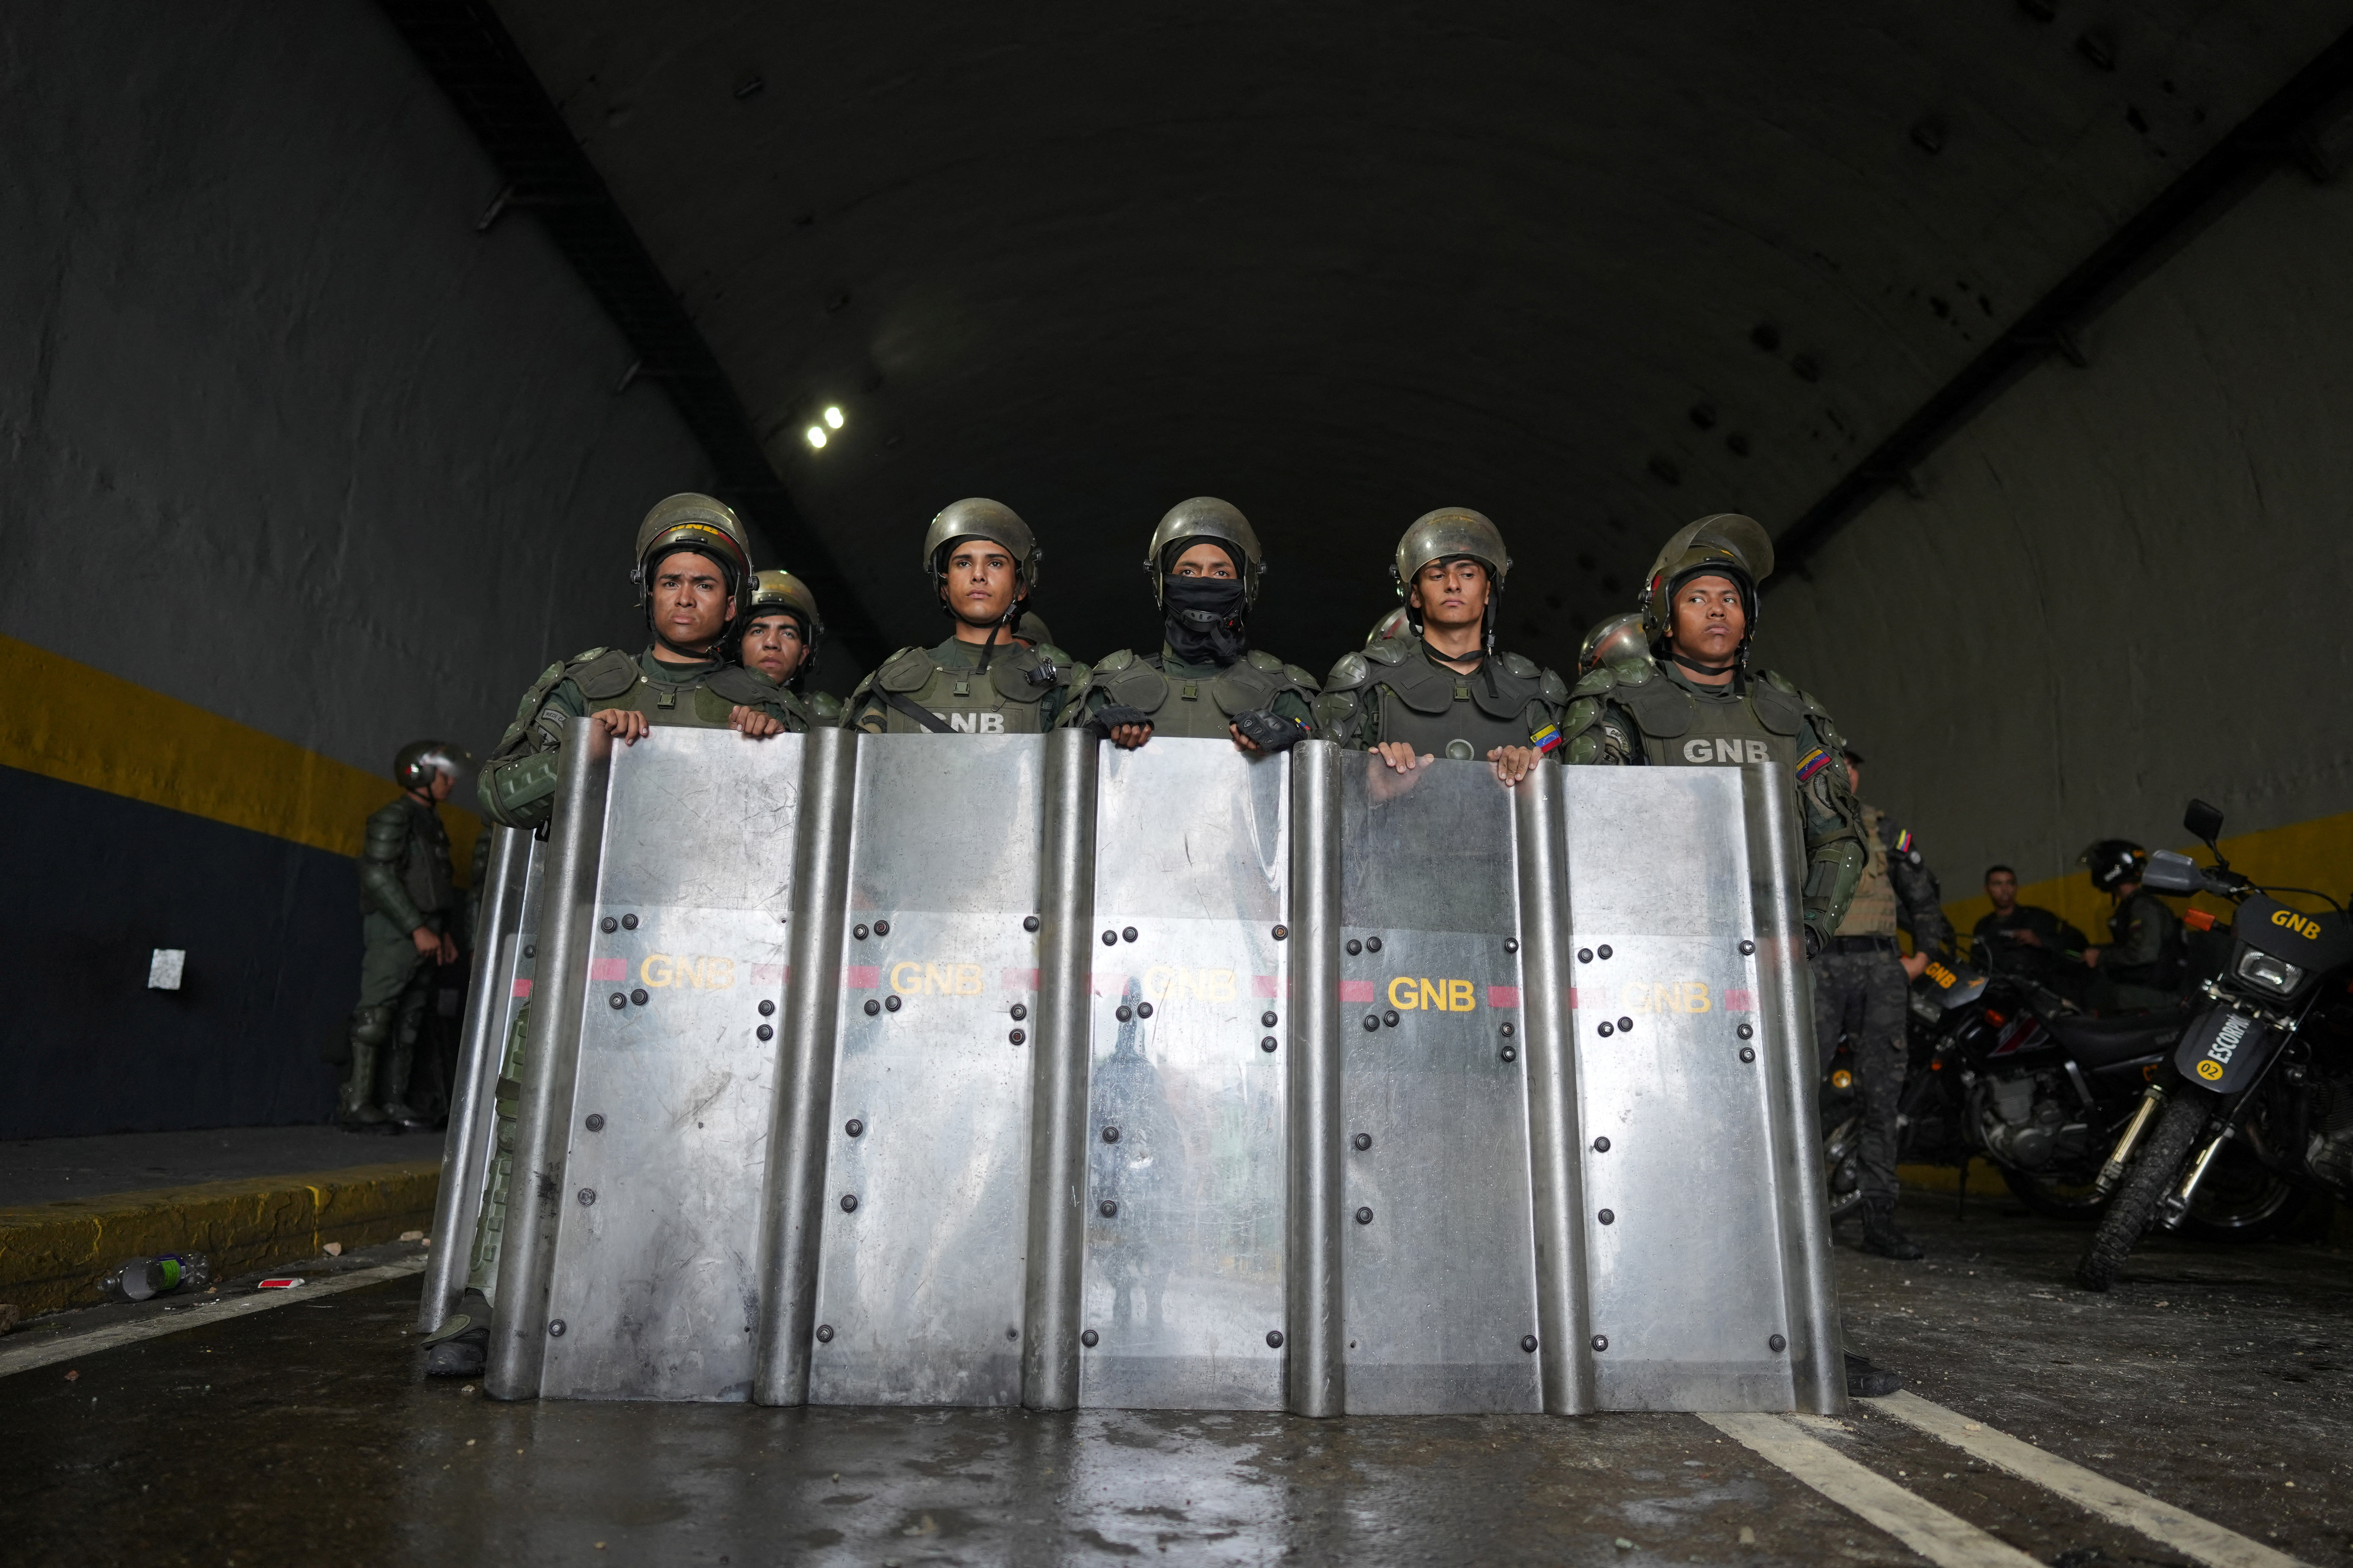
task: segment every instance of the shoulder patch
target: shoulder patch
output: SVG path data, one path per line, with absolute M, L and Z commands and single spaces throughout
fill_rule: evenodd
M 1364 684 L 1369 676 L 1369 668 L 1365 655 L 1359 652 L 1351 652 L 1345 655 L 1336 662 L 1324 685 L 1325 692 L 1334 692 L 1352 689 Z

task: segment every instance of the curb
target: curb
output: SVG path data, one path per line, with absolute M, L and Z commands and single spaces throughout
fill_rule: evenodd
M 0 1298 L 26 1315 L 99 1302 L 101 1276 L 124 1258 L 157 1252 L 195 1251 L 208 1254 L 216 1281 L 257 1267 L 316 1256 L 329 1241 L 350 1247 L 398 1239 L 404 1231 L 430 1229 L 441 1163 L 436 1159 L 359 1166 L 329 1172 L 216 1182 L 0 1209 Z

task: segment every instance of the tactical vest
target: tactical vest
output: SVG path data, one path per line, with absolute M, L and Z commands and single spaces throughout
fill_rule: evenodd
M 1888 868 L 1888 850 L 1883 832 L 1884 816 L 1877 807 L 1866 805 L 1862 807 L 1867 859 L 1846 916 L 1835 931 L 1836 936 L 1894 937 L 1897 932 L 1899 910 L 1898 902 Z
M 1110 703 L 1132 707 L 1151 716 L 1155 737 L 1227 739 L 1230 720 L 1245 711 L 1271 708 L 1276 699 L 1288 690 L 1312 701 L 1314 686 L 1304 671 L 1288 668 L 1276 657 L 1255 649 L 1208 679 L 1167 674 L 1160 654 L 1140 658 L 1124 649 L 1095 664 L 1092 689 L 1103 691 Z
M 2158 924 L 2161 932 L 2158 958 L 2147 963 L 2120 963 L 2108 962 L 2105 953 L 2098 971 L 2117 984 L 2169 992 L 2179 989 L 2187 974 L 2186 942 L 2179 918 L 2152 894 L 2144 889 L 2121 901 L 2108 918 L 2111 942 L 2121 943 L 2128 938 L 2135 907 L 2146 905 L 2144 918 Z
M 1492 656 L 1478 668 L 1466 675 L 1440 665 L 1422 653 L 1419 642 L 1376 644 L 1360 656 L 1371 665 L 1365 680 L 1377 707 L 1379 741 L 1408 742 L 1417 752 L 1461 760 L 1483 759 L 1492 749 L 1530 746 L 1534 729 L 1526 710 L 1545 696 L 1544 670 L 1514 653 Z
M 1053 649 L 1014 643 L 998 645 L 987 668 L 951 668 L 938 662 L 929 648 L 913 647 L 901 650 L 870 678 L 874 695 L 892 694 L 937 716 L 956 733 L 1041 733 L 1042 703 L 1068 679 L 1066 661 Z M 882 704 L 883 733 L 929 733 L 929 727 L 894 703 Z M 852 706 L 862 709 L 865 703 L 854 698 Z
M 421 911 L 442 912 L 452 909 L 457 903 L 448 840 L 446 829 L 437 812 L 403 802 L 410 825 L 409 844 L 402 872 L 405 889 Z
M 781 700 L 786 693 L 740 666 L 729 665 L 677 681 L 647 676 L 639 660 L 613 649 L 572 670 L 569 679 L 588 702 L 590 710 L 613 709 L 644 713 L 651 724 L 702 729 L 726 729 L 734 706 L 762 708 L 787 720 L 793 717 Z
M 1652 662 L 1631 660 L 1609 667 L 1616 681 L 1609 697 L 1627 712 L 1641 731 L 1644 756 L 1651 765 L 1727 765 L 1772 761 L 1794 773 L 1799 763 L 1799 747 L 1805 714 L 1802 700 L 1758 675 L 1743 679 L 1737 700 L 1703 700 L 1665 676 Z

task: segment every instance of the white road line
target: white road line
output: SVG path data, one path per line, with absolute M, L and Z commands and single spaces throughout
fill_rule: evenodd
M 1843 1455 L 1781 1416 L 1758 1413 L 1703 1414 L 1699 1417 L 1942 1568 L 2042 1568 L 2036 1560 Z
M 2299 1560 L 2101 1475 L 1912 1394 L 1905 1392 L 1867 1401 L 1869 1405 L 2109 1520 L 2214 1568 L 2303 1568 Z
M 258 1292 L 196 1309 L 151 1316 L 134 1321 L 54 1339 L 47 1338 L 0 1350 L 0 1377 L 79 1358 L 132 1343 L 421 1272 L 427 1260 L 420 1258 L 325 1278 L 296 1289 Z

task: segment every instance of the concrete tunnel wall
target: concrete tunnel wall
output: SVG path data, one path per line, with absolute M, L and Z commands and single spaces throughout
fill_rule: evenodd
M 1923 499 L 1891 491 L 1769 594 L 1759 656 L 1815 690 L 1869 763 L 1864 794 L 1913 827 L 1956 903 L 1972 899 L 1987 864 L 2007 860 L 2046 902 L 2105 918 L 2073 858 L 2094 838 L 2118 835 L 2155 847 L 2186 847 L 2180 811 L 2193 795 L 2225 809 L 2234 858 L 2254 875 L 2320 888 L 2343 900 L 2353 884 L 2353 748 L 2342 604 L 2353 552 L 2353 309 L 2343 259 L 2353 251 L 2353 180 L 2319 184 L 2291 169 L 2274 175 L 2088 326 L 2084 369 L 2054 355 L 1979 415 L 1919 470 Z
M 495 742 L 522 689 L 553 657 L 641 636 L 625 573 L 634 523 L 654 498 L 709 483 L 707 460 L 657 387 L 613 390 L 631 354 L 590 294 L 528 216 L 473 229 L 500 181 L 477 143 L 375 5 L 338 0 L 316 5 L 18 7 L 0 32 L 0 617 L 12 677 L 0 779 L 14 848 L 0 937 L 21 960 L 7 1051 L 0 1052 L 0 1137 L 315 1120 L 330 1112 L 334 1074 L 316 1054 L 353 1003 L 359 921 L 351 859 L 364 813 L 396 793 L 384 772 L 400 742 L 437 733 L 480 751 Z M 237 825 L 214 807 L 226 767 L 245 801 L 332 794 L 340 804 L 322 831 L 288 836 Z M 188 950 L 186 990 L 146 990 L 147 953 L 159 945 Z M 112 687 L 93 671 L 133 683 L 146 756 Z M 252 730 L 312 753 L 299 781 Z M 81 782 L 112 771 L 142 777 L 139 799 Z

